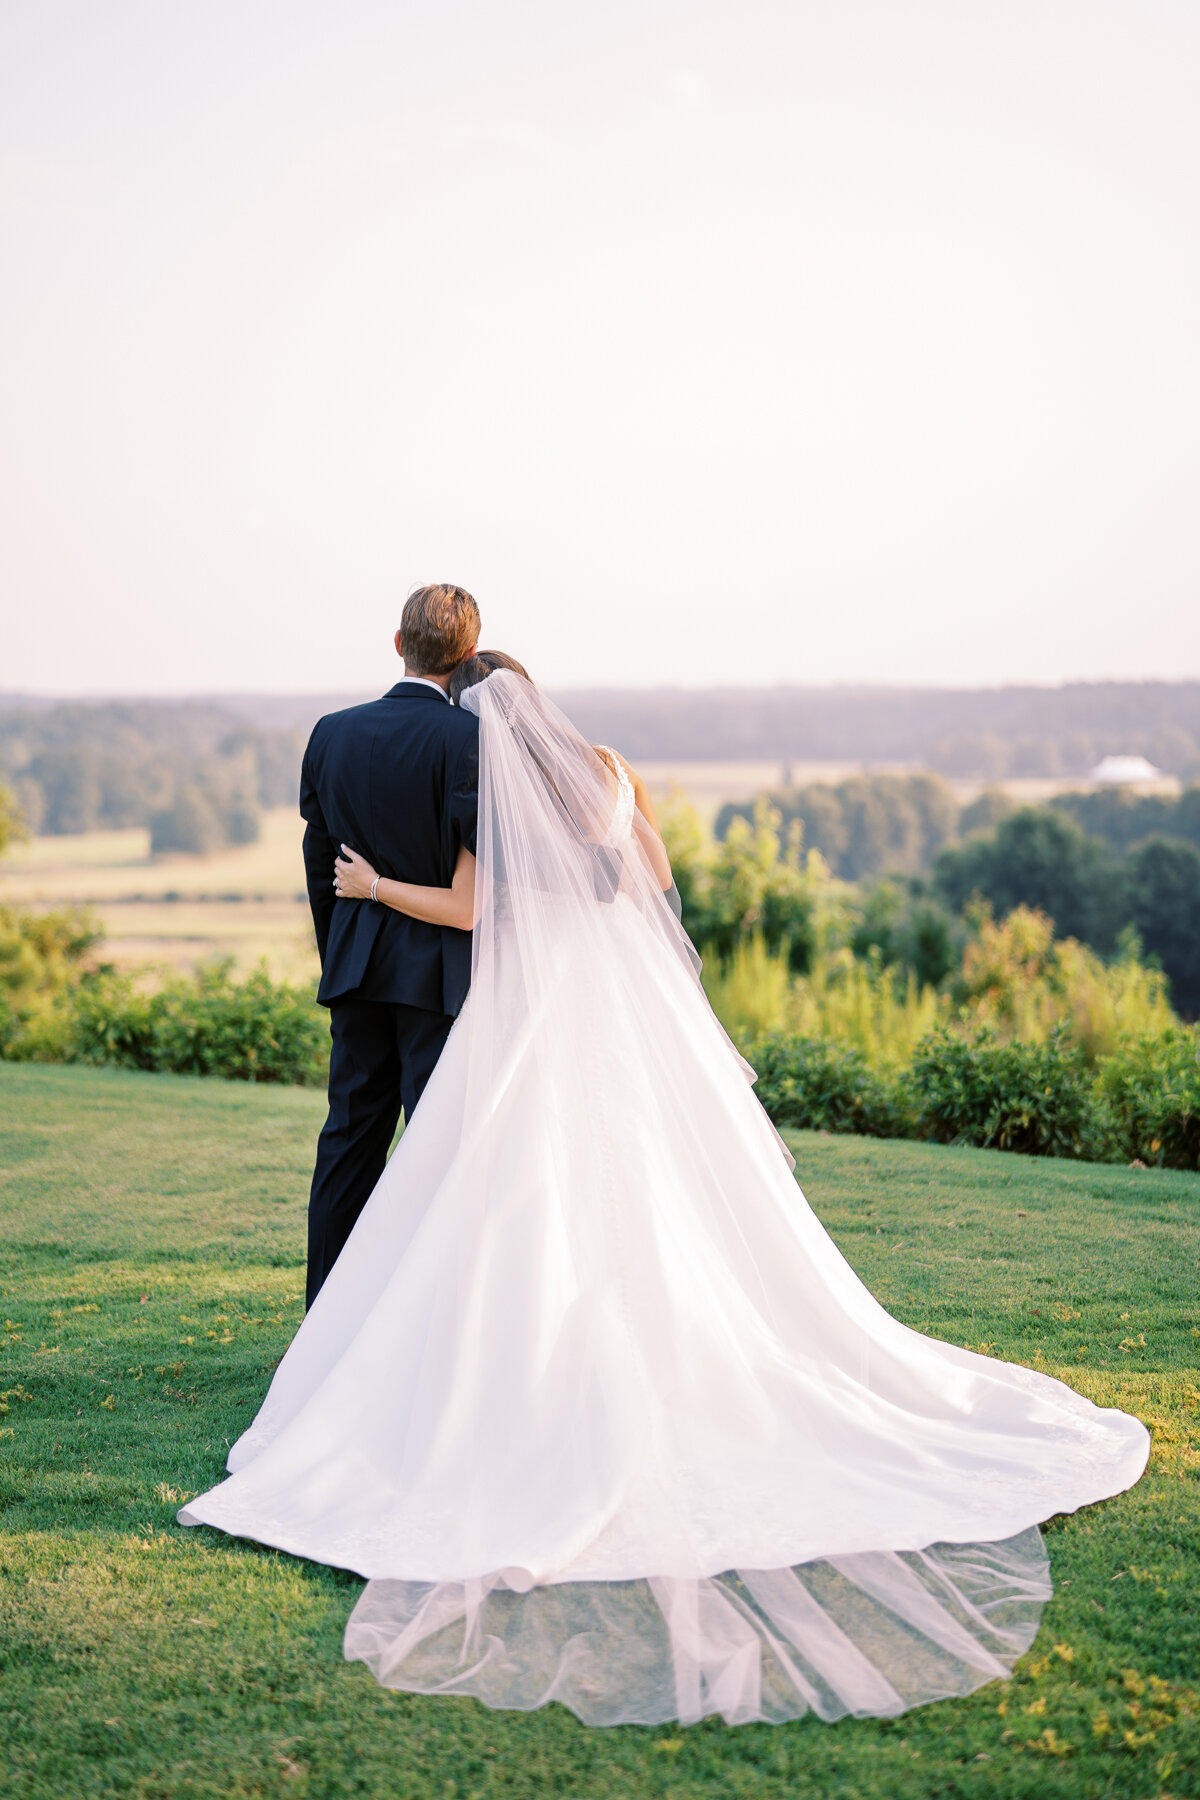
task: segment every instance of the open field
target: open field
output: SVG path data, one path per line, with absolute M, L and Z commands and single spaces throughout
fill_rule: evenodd
M 231 956 L 243 972 L 264 957 L 273 976 L 301 981 L 316 977 L 318 966 L 305 891 L 301 844 L 304 823 L 290 806 L 265 812 L 260 842 L 202 857 L 179 854 L 150 856 L 148 830 L 138 829 L 41 838 L 12 848 L 0 869 L 0 901 L 37 905 L 90 904 L 106 930 L 104 957 L 124 968 L 154 963 L 185 971 L 214 956 Z
M 1057 1594 L 1016 1680 L 888 1722 L 799 1723 L 783 1727 L 587 1730 L 557 1706 L 529 1716 L 387 1693 L 340 1657 L 340 1634 L 359 1584 L 355 1578 L 172 1523 L 179 1497 L 217 1479 L 228 1442 L 246 1425 L 301 1314 L 303 1201 L 322 1100 L 312 1092 L 109 1072 L 0 1065 L 0 1468 L 0 1789 L 12 1800 L 123 1796 L 173 1800 L 290 1796 L 292 1800 L 649 1800 L 926 1800 L 1200 1796 L 1200 1301 L 1195 1278 L 1200 1232 L 1200 1178 L 806 1134 L 793 1140 L 807 1192 L 853 1264 L 894 1312 L 919 1328 L 1051 1370 L 1097 1399 L 1137 1411 L 1154 1433 L 1152 1469 L 1133 1492 L 1049 1528 Z
M 293 898 L 304 893 L 304 873 L 301 849 L 304 824 L 294 807 L 268 809 L 262 816 L 262 835 L 257 843 L 225 849 L 206 857 L 175 853 L 151 856 L 147 828 L 37 838 L 28 844 L 11 846 L 0 868 L 4 897 L 15 901 L 77 899 L 157 899 L 168 894 L 276 898 Z

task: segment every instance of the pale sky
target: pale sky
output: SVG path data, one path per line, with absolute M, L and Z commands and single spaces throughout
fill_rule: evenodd
M 484 610 L 484 635 L 553 685 L 805 681 L 963 684 L 1200 675 L 1200 12 L 1195 0 L 512 0 L 103 0 L 5 0 L 0 13 L 0 689 L 74 693 L 370 689 L 394 678 L 390 638 L 409 585 L 442 578 L 470 585 Z

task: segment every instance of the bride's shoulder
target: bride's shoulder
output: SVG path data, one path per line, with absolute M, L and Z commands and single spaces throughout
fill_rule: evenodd
M 607 745 L 592 746 L 615 780 L 619 789 L 627 787 L 635 793 L 639 786 L 640 778 L 636 770 L 620 752 Z
M 632 766 L 624 756 L 612 747 L 607 745 L 593 745 L 594 752 L 608 768 L 612 774 L 619 778 L 623 774 L 631 780 L 635 779 L 635 772 Z

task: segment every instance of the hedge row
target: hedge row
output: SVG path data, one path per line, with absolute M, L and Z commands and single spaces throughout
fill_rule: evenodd
M 15 1060 L 79 1063 L 297 1085 L 324 1085 L 328 1063 L 328 1015 L 317 1006 L 310 990 L 273 982 L 263 970 L 235 982 L 228 966 L 218 966 L 172 981 L 154 993 L 143 992 L 129 977 L 108 970 L 82 978 L 60 997 L 54 1008 L 21 1027 L 13 1017 L 8 1032 L 0 1015 L 0 1054 Z
M 829 1040 L 794 1036 L 765 1038 L 744 1048 L 759 1075 L 757 1093 L 776 1125 L 971 1145 L 1042 1155 L 1200 1169 L 1200 1029 L 1181 1026 L 1160 1036 L 1133 1039 L 1093 1070 L 1062 1029 L 1042 1043 L 1003 1042 L 987 1029 L 968 1033 L 943 1026 L 922 1040 L 908 1068 L 891 1074 L 872 1068 L 858 1050 Z
M 759 1076 L 757 1093 L 776 1125 L 882 1137 L 910 1137 L 1043 1155 L 1200 1169 L 1200 1027 L 1179 1026 L 1160 1035 L 1132 1039 L 1093 1069 L 1062 1027 L 1041 1043 L 1005 1042 L 989 1030 L 942 1027 L 923 1038 L 907 1068 L 891 1073 L 871 1067 L 859 1050 L 836 1040 L 772 1035 L 744 1047 Z M 79 979 L 36 1019 L 24 1022 L 0 1004 L 0 1056 L 23 1060 L 84 1063 L 298 1085 L 323 1085 L 328 1065 L 328 1022 L 309 990 L 272 982 L 263 970 L 235 982 L 228 967 L 217 967 L 145 994 L 130 978 L 108 970 Z

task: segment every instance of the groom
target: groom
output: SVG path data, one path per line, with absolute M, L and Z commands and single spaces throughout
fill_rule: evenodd
M 476 851 L 479 720 L 449 703 L 450 675 L 477 648 L 481 617 L 472 595 L 452 585 L 417 588 L 407 599 L 394 645 L 404 664 L 404 676 L 382 699 L 323 717 L 313 730 L 302 765 L 300 810 L 307 823 L 304 848 L 308 892 L 323 969 L 317 999 L 330 1008 L 331 1050 L 328 1116 L 319 1140 L 308 1214 L 307 1304 L 311 1306 L 382 1172 L 401 1109 L 410 1120 L 467 993 L 471 967 L 471 933 L 411 919 L 376 902 L 335 898 L 334 863 L 342 843 L 364 855 L 383 876 L 420 885 L 450 886 L 460 846 Z

